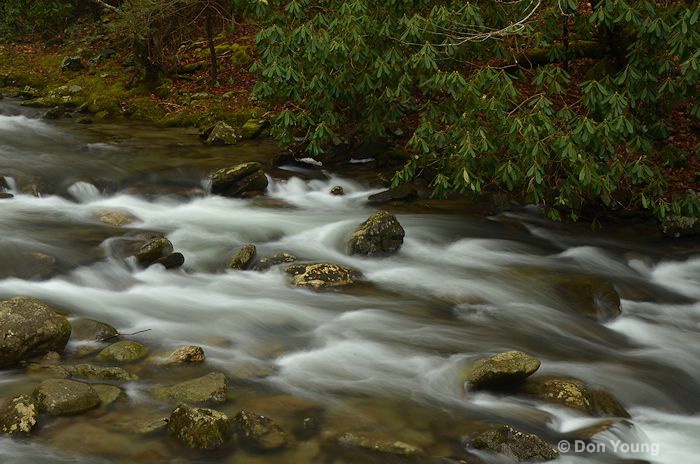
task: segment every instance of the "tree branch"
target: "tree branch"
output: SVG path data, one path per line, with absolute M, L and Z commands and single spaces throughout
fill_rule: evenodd
M 121 10 L 118 9 L 118 8 L 111 5 L 102 0 L 91 0 L 95 3 L 106 9 L 116 13 L 121 14 Z

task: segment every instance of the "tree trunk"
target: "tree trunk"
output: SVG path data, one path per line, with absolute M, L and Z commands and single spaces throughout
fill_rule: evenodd
M 213 17 L 212 13 L 211 8 L 208 8 L 206 15 L 206 31 L 208 44 L 210 53 L 211 65 L 211 77 L 213 85 L 218 85 L 218 61 L 215 47 L 214 43 L 213 28 Z

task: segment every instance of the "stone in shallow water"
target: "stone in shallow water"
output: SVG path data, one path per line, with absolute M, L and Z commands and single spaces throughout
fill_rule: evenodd
M 0 409 L 0 432 L 12 435 L 26 435 L 33 431 L 38 421 L 38 413 L 39 409 L 35 399 L 27 395 L 22 395 L 9 399 Z
M 80 364 L 73 366 L 68 366 L 65 368 L 73 377 L 80 377 L 91 380 L 101 380 L 124 381 L 126 382 L 138 380 L 138 376 L 130 373 L 124 369 L 119 367 L 106 367 L 88 364 Z
M 128 363 L 135 362 L 144 358 L 148 355 L 149 349 L 142 344 L 132 341 L 119 341 L 105 348 L 98 354 L 96 359 L 103 362 Z
M 71 380 L 63 379 L 49 379 L 41 383 L 34 392 L 40 410 L 56 416 L 80 414 L 98 406 L 100 402 L 99 394 L 88 384 Z
M 402 245 L 405 234 L 404 230 L 394 215 L 387 211 L 379 211 L 368 218 L 352 235 L 348 243 L 348 252 L 352 255 L 379 256 L 389 255 L 397 252 Z
M 109 339 L 116 338 L 118 335 L 118 331 L 112 326 L 106 323 L 86 318 L 78 318 L 70 321 L 72 329 L 71 340 L 76 341 L 102 341 Z
M 538 359 L 525 353 L 517 351 L 511 351 L 497 354 L 488 358 L 477 361 L 472 367 L 466 378 L 470 388 L 474 389 L 508 387 L 516 384 L 520 382 L 531 375 L 539 369 L 541 363 Z
M 186 364 L 195 363 L 202 363 L 205 359 L 205 354 L 203 348 L 193 345 L 185 346 L 178 348 L 169 355 L 163 362 L 163 364 L 168 365 Z
M 140 264 L 144 266 L 147 266 L 152 264 L 159 259 L 170 255 L 174 250 L 172 243 L 166 237 L 156 237 L 149 240 L 144 244 L 141 247 L 135 256 Z
M 273 420 L 267 417 L 243 410 L 236 415 L 233 420 L 237 430 L 239 439 L 247 446 L 254 449 L 267 451 L 280 449 L 286 447 L 288 440 L 287 435 L 283 429 Z
M 292 285 L 299 287 L 308 287 L 318 289 L 349 286 L 355 283 L 361 276 L 359 272 L 351 268 L 337 264 L 327 263 L 313 263 L 311 264 L 297 264 L 288 266 L 284 269 L 286 273 L 292 275 Z
M 257 250 L 255 244 L 246 244 L 235 251 L 230 262 L 229 261 L 228 267 L 229 269 L 240 270 L 244 270 L 249 268 L 256 255 Z
M 425 454 L 423 449 L 418 446 L 398 440 L 387 440 L 375 437 L 366 433 L 360 433 L 346 432 L 332 439 L 330 445 L 334 447 L 338 447 L 342 450 L 354 452 L 360 452 L 375 456 L 380 456 L 384 459 L 401 458 L 408 459 L 419 458 Z
M 232 436 L 232 428 L 228 417 L 224 414 L 215 410 L 200 408 L 193 408 L 183 404 L 177 407 L 171 414 L 168 423 L 168 429 L 173 436 L 188 447 L 198 449 L 217 449 L 223 447 Z
M 98 395 L 100 399 L 100 404 L 102 407 L 106 407 L 117 401 L 118 399 L 126 397 L 125 392 L 120 388 L 112 385 L 104 384 L 93 384 L 92 386 Z
M 134 223 L 139 219 L 128 211 L 116 209 L 101 209 L 96 212 L 97 217 L 102 223 L 118 227 Z
M 250 192 L 261 192 L 265 191 L 268 185 L 268 181 L 259 162 L 250 162 L 230 167 L 217 170 L 209 174 L 208 178 L 211 183 L 211 193 L 231 197 L 238 197 Z
M 162 387 L 154 389 L 152 393 L 155 398 L 166 401 L 172 401 L 189 403 L 222 402 L 226 401 L 228 392 L 228 382 L 223 373 L 214 372 L 198 378 L 184 382 L 168 387 Z
M 264 271 L 268 270 L 276 265 L 287 264 L 297 261 L 298 257 L 292 254 L 288 253 L 282 252 L 269 257 L 263 258 L 258 261 L 253 267 L 254 270 L 259 271 Z
M 0 302 L 0 368 L 12 366 L 29 357 L 42 355 L 50 351 L 62 352 L 66 345 L 71 333 L 71 327 L 66 317 L 59 314 L 51 307 L 36 299 L 27 297 L 18 297 Z
M 556 459 L 559 455 L 555 449 L 536 435 L 523 433 L 507 425 L 502 425 L 490 429 L 479 434 L 471 440 L 471 444 L 475 449 L 486 450 L 505 455 L 519 462 L 546 461 Z

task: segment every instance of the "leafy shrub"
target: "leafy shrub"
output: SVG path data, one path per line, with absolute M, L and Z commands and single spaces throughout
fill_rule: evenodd
M 47 37 L 54 35 L 62 30 L 78 10 L 79 0 L 3 0 L 0 4 L 0 35 L 8 37 L 16 37 L 29 33 L 40 33 Z

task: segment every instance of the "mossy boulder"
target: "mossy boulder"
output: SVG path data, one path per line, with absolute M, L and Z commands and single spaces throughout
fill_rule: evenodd
M 242 138 L 233 127 L 222 121 L 218 121 L 208 132 L 209 132 L 205 142 L 209 145 L 234 145 L 240 142 Z
M 174 249 L 172 243 L 167 238 L 160 236 L 154 237 L 146 241 L 140 248 L 135 255 L 138 262 L 143 266 L 148 266 L 155 263 L 156 261 L 173 253 Z
M 235 251 L 230 262 L 227 267 L 234 270 L 244 270 L 249 268 L 254 259 L 256 255 L 257 250 L 255 244 L 246 244 Z
M 216 372 L 198 378 L 180 383 L 172 386 L 156 388 L 152 391 L 152 395 L 159 400 L 192 403 L 219 402 L 225 402 L 228 394 L 228 381 L 224 374 Z
M 231 167 L 219 169 L 209 174 L 208 178 L 211 184 L 211 192 L 214 194 L 233 197 L 242 196 L 250 192 L 262 192 L 268 187 L 268 181 L 260 163 L 254 162 L 250 162 Z
M 604 390 L 592 387 L 580 380 L 572 378 L 566 378 L 551 376 L 540 376 L 527 379 L 518 389 L 518 392 L 535 398 L 542 401 L 557 404 L 571 408 L 593 416 L 609 416 L 629 418 L 629 414 L 619 401 L 610 393 Z
M 93 384 L 92 387 L 97 393 L 100 400 L 100 407 L 106 407 L 112 404 L 118 400 L 126 397 L 126 393 L 120 388 L 116 386 L 107 384 Z
M 194 345 L 190 345 L 181 347 L 180 347 L 173 351 L 163 362 L 163 364 L 168 365 L 191 364 L 205 362 L 205 354 L 202 347 Z
M 37 388 L 34 393 L 40 410 L 56 416 L 81 414 L 98 406 L 100 402 L 99 396 L 91 385 L 84 383 L 66 379 L 50 379 L 42 382 Z
M 510 387 L 519 383 L 531 375 L 539 369 L 541 362 L 536 358 L 520 351 L 510 351 L 497 354 L 487 358 L 479 360 L 472 366 L 466 374 L 465 379 L 468 383 L 469 388 L 474 389 L 497 388 Z
M 116 328 L 107 323 L 87 318 L 79 318 L 71 321 L 72 331 L 71 336 L 71 340 L 78 341 L 103 341 L 108 339 L 112 339 L 117 337 L 119 333 Z
M 298 260 L 298 257 L 292 254 L 283 252 L 271 256 L 260 259 L 253 267 L 254 270 L 259 271 L 265 271 L 275 266 L 283 264 L 287 264 L 292 263 Z
M 504 455 L 519 462 L 547 461 L 556 459 L 559 455 L 557 451 L 550 445 L 534 434 L 526 434 L 517 430 L 510 426 L 506 425 L 501 425 L 490 429 L 480 433 L 471 440 L 471 446 L 480 450 L 485 450 Z
M 263 119 L 250 118 L 241 128 L 241 137 L 244 139 L 255 139 L 261 136 L 266 129 L 270 126 L 269 122 Z
M 103 349 L 97 356 L 96 360 L 103 362 L 109 362 L 121 364 L 136 362 L 146 357 L 149 353 L 149 349 L 145 346 L 137 342 L 131 341 L 119 341 Z
M 687 216 L 670 216 L 663 221 L 661 225 L 662 231 L 664 235 L 674 238 L 691 237 L 696 237 L 700 235 L 700 221 L 698 218 Z
M 78 364 L 78 365 L 64 367 L 73 377 L 78 377 L 93 380 L 100 380 L 121 381 L 126 382 L 138 380 L 138 376 L 127 371 L 120 367 L 106 367 L 89 364 Z
M 223 447 L 233 434 L 232 427 L 228 417 L 224 414 L 215 410 L 200 408 L 194 408 L 183 404 L 179 406 L 172 412 L 168 421 L 168 429 L 171 435 L 190 448 L 211 450 Z
M 6 401 L 0 408 L 0 432 L 11 435 L 27 435 L 33 431 L 37 424 L 38 420 L 39 410 L 37 402 L 33 397 L 26 395 L 20 395 Z
M 62 352 L 70 338 L 71 327 L 66 317 L 57 313 L 55 309 L 34 298 L 24 297 L 17 297 L 0 302 L 0 368 L 13 366 L 20 361 L 33 356 L 39 356 L 51 351 Z
M 352 235 L 348 243 L 348 252 L 352 255 L 379 256 L 389 255 L 397 252 L 403 243 L 405 232 L 402 226 L 393 214 L 387 211 L 379 211 L 368 218 Z
M 286 432 L 272 419 L 248 411 L 242 410 L 233 419 L 237 433 L 238 438 L 244 445 L 255 450 L 268 451 L 280 449 L 287 446 L 288 440 Z
M 327 263 L 312 263 L 310 264 L 294 264 L 286 267 L 284 271 L 291 276 L 291 282 L 294 286 L 318 289 L 345 287 L 355 284 L 361 276 L 360 272 L 351 268 L 337 264 Z

